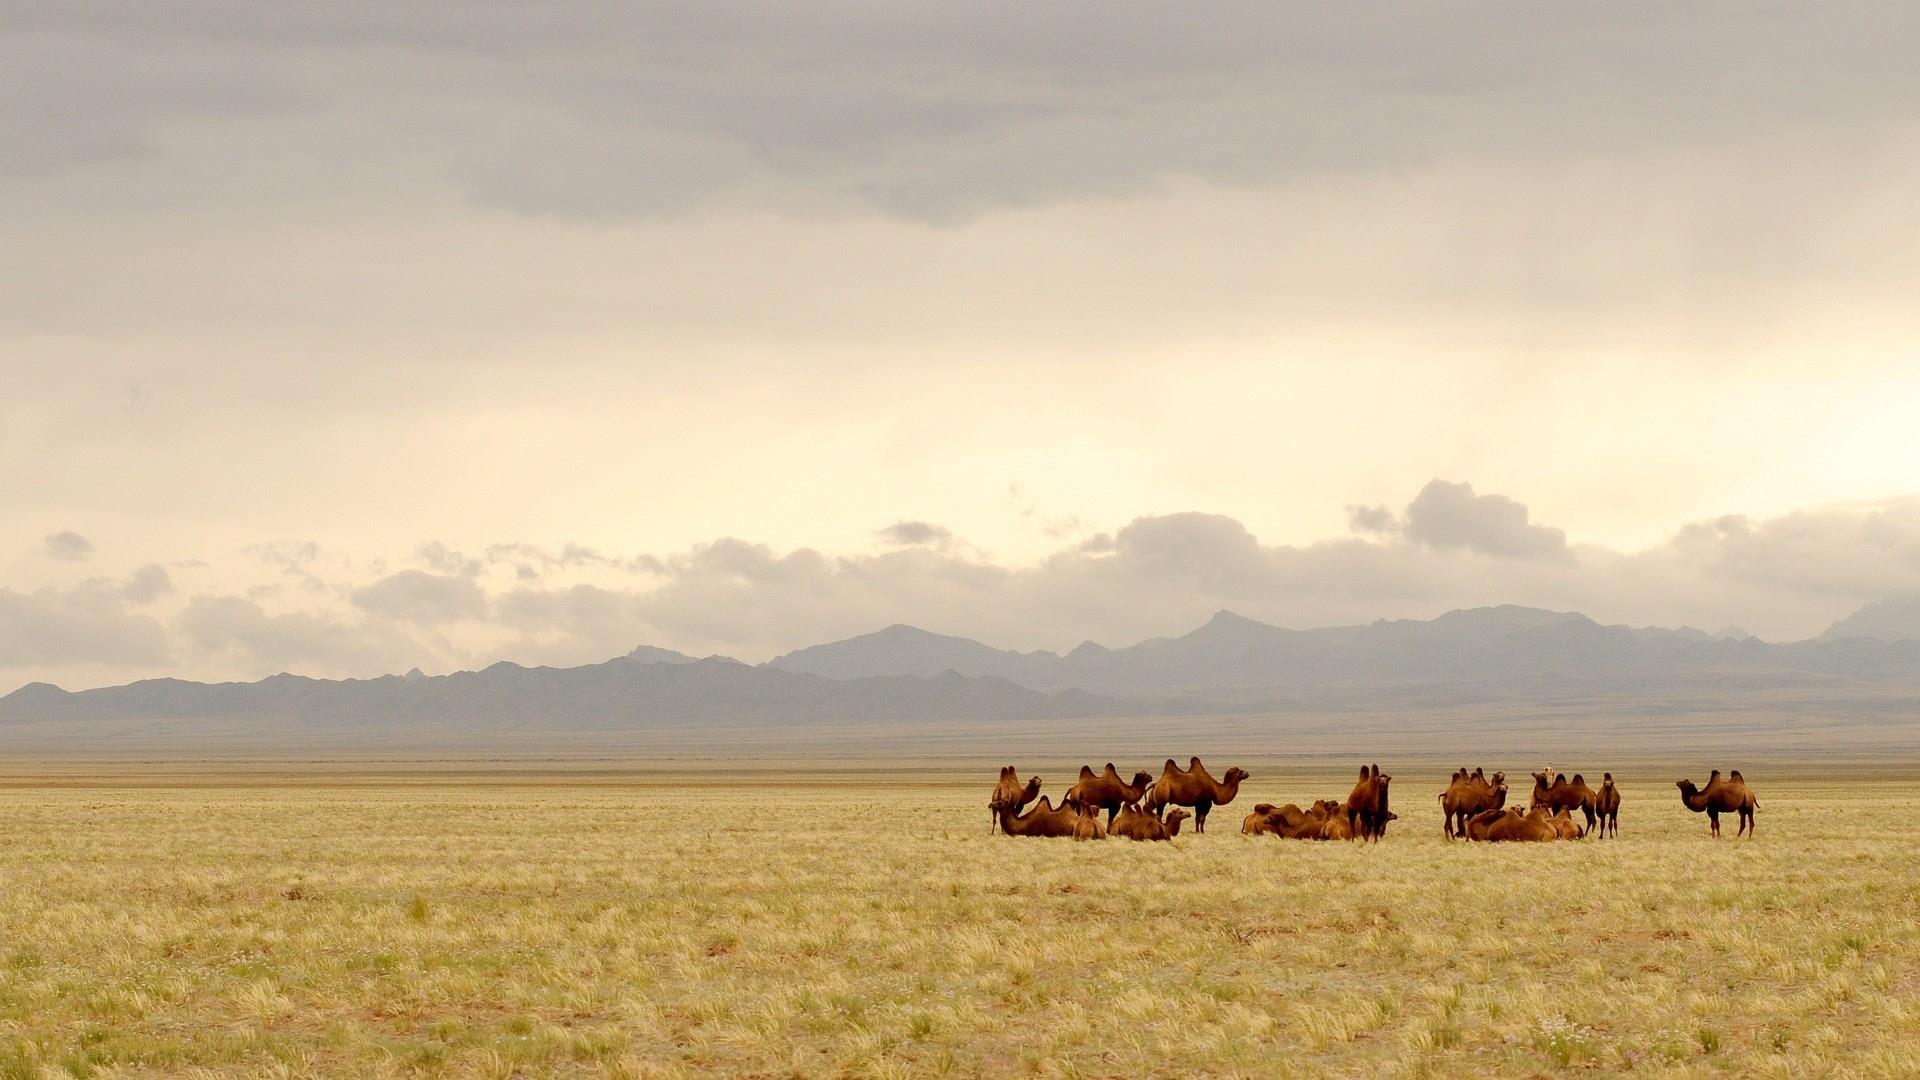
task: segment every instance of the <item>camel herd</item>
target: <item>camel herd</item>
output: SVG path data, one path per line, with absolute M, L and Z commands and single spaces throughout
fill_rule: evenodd
M 1196 832 L 1203 832 L 1212 807 L 1231 803 L 1250 774 L 1236 765 L 1216 781 L 1197 756 L 1184 769 L 1169 758 L 1158 777 L 1143 770 L 1124 780 L 1111 762 L 1099 773 L 1084 765 L 1057 807 L 1040 794 L 1041 779 L 1035 775 L 1022 784 L 1015 766 L 1004 767 L 988 804 L 994 826 L 1007 835 L 1102 839 L 1110 836 L 1145 841 L 1172 840 L 1190 816 Z M 1477 841 L 1547 841 L 1617 837 L 1621 794 L 1610 771 L 1596 790 L 1579 774 L 1564 777 L 1550 765 L 1532 775 L 1534 783 L 1526 811 L 1509 805 L 1506 773 L 1459 768 L 1439 796 L 1444 837 Z M 1389 809 L 1390 777 L 1375 764 L 1360 767 L 1357 782 L 1345 799 L 1319 799 L 1304 809 L 1296 804 L 1257 803 L 1243 820 L 1242 834 L 1290 839 L 1379 841 L 1398 815 Z M 1708 814 L 1711 836 L 1720 837 L 1720 813 L 1738 814 L 1738 835 L 1752 836 L 1758 802 L 1738 769 L 1725 778 L 1716 768 L 1703 789 L 1684 779 L 1676 784 L 1687 810 Z

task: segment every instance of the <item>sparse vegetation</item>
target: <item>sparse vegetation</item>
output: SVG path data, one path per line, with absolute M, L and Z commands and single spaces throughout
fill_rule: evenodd
M 1581 1070 L 1663 1076 L 1915 1076 L 1920 1059 L 1920 848 L 1910 841 L 1920 777 L 1858 781 L 1765 773 L 1765 829 L 1755 841 L 1715 840 L 1674 793 L 1672 768 L 1626 775 L 1620 840 L 1528 845 L 1447 843 L 1435 798 L 1450 770 L 1394 767 L 1400 819 L 1382 843 L 1290 843 L 1224 828 L 1159 844 L 989 837 L 979 821 L 997 763 L 963 777 L 852 782 L 830 776 L 705 783 L 555 776 L 309 777 L 248 784 L 10 781 L 0 792 L 0 1076 L 276 1075 L 1554 1075 Z M 1250 797 L 1303 804 L 1352 785 L 1345 766 L 1308 779 L 1254 761 Z

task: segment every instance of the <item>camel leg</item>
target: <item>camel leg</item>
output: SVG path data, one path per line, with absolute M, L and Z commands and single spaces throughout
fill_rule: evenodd
M 1593 833 L 1596 820 L 1596 812 L 1591 803 L 1582 806 L 1586 823 L 1584 835 Z
M 1713 808 L 1707 811 L 1710 823 L 1710 834 L 1716 839 L 1720 837 L 1719 812 Z
M 1197 833 L 1204 833 L 1207 816 L 1210 811 L 1212 804 L 1209 800 L 1202 800 L 1195 803 L 1195 829 Z
M 1108 809 L 1108 814 L 1107 827 L 1111 827 L 1117 815 L 1119 806 L 1110 806 Z

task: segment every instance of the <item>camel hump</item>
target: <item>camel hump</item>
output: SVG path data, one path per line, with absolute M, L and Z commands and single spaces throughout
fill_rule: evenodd
M 1744 782 L 1744 779 L 1740 771 L 1736 769 L 1731 772 L 1731 779 L 1737 782 Z
M 1361 765 L 1359 772 L 1359 776 L 1360 780 L 1364 781 L 1370 778 L 1371 774 L 1369 768 L 1365 765 Z
M 1177 763 L 1174 758 L 1167 758 L 1164 764 L 1164 770 L 1169 771 L 1179 771 Z
M 1583 776 L 1577 772 L 1572 779 L 1572 783 L 1575 785 L 1580 785 L 1585 783 Z
M 1090 779 L 1094 777 L 1093 771 L 1089 765 L 1083 765 L 1078 773 L 1081 780 Z
M 1271 813 L 1276 809 L 1271 803 L 1260 803 L 1253 807 L 1254 813 L 1263 815 Z
M 1203 767 L 1201 760 L 1197 755 L 1190 758 L 1189 767 L 1189 771 L 1196 771 Z

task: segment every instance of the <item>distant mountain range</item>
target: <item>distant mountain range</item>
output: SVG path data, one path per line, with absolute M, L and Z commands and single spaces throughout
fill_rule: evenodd
M 1057 719 L 1247 711 L 1356 695 L 1451 701 L 1644 691 L 1838 685 L 1920 687 L 1920 601 L 1892 601 L 1863 609 L 1813 640 L 1778 645 L 1728 633 L 1602 625 L 1583 615 L 1510 606 L 1452 611 L 1437 618 L 1299 631 L 1275 627 L 1223 611 L 1186 635 L 1111 649 L 1088 641 L 1067 653 L 1009 651 L 904 625 L 795 651 L 756 667 L 723 657 L 699 659 L 649 645 L 600 664 L 572 668 L 524 667 L 504 661 L 479 671 L 431 677 L 418 672 L 363 680 L 325 680 L 282 674 L 251 683 L 207 684 L 162 678 L 75 693 L 34 682 L 0 699 L 0 723 L 223 719 L 333 731 L 600 731 L 708 724 L 789 726 L 832 722 Z

